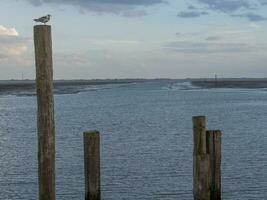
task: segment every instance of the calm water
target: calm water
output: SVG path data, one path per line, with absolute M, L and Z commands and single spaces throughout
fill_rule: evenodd
M 134 200 L 138 199 L 149 200 L 192 200 L 192 127 L 191 116 L 196 115 L 206 115 L 208 119 L 208 128 L 223 130 L 222 159 L 222 195 L 224 200 L 240 200 L 267 199 L 267 91 L 260 90 L 218 89 L 207 90 L 187 89 L 186 83 L 183 88 L 162 80 L 157 82 L 133 84 L 126 87 L 116 87 L 109 89 L 104 89 L 76 94 L 55 96 L 56 132 L 56 157 L 57 199 L 61 200 L 78 199 L 84 199 L 83 160 L 83 149 L 82 132 L 86 130 L 97 129 L 102 133 L 101 159 L 102 181 L 102 195 L 104 200 L 116 200 L 121 199 Z M 37 200 L 37 151 L 36 122 L 36 97 L 0 96 L 0 200 Z

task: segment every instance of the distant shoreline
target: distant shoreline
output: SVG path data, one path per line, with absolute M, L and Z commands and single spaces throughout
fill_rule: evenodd
M 199 88 L 209 89 L 216 88 L 231 88 L 256 89 L 260 89 L 267 88 L 267 78 L 258 79 L 248 78 L 229 78 L 219 79 L 216 81 L 213 79 L 204 78 L 200 79 L 189 79 L 191 78 L 183 79 L 170 79 L 161 78 L 157 79 L 105 79 L 83 80 L 54 80 L 54 94 L 71 94 L 108 88 L 114 86 L 120 87 L 125 86 L 129 84 L 156 81 L 186 82 L 191 83 L 192 86 Z M 36 95 L 35 80 L 0 80 L 0 96 L 5 95 L 28 96 L 32 96 Z
M 140 79 L 102 79 L 104 80 L 97 79 L 99 80 L 58 80 L 54 81 L 54 93 L 57 94 L 68 94 L 79 93 L 88 90 L 95 90 L 94 88 L 97 86 L 102 86 L 115 85 L 119 86 L 120 85 L 124 85 L 132 83 L 141 82 L 144 80 Z M 31 96 L 36 95 L 36 91 L 35 82 L 34 80 L 0 80 L 0 95 L 8 95 L 27 96 Z
M 212 80 L 208 79 L 210 80 L 197 80 L 191 81 L 191 83 L 192 85 L 197 87 L 209 89 L 210 88 L 234 88 L 253 89 L 260 89 L 267 88 L 267 79 L 225 79 L 214 81 L 216 80 Z

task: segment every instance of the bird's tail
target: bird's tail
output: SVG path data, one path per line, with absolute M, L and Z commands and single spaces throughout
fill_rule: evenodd
M 38 22 L 38 19 L 32 19 L 36 22 Z

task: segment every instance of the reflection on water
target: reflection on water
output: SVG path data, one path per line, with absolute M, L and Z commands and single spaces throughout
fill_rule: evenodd
M 101 158 L 102 182 L 102 195 L 104 200 L 130 199 L 161 200 L 192 200 L 192 127 L 191 116 L 196 115 L 206 115 L 208 119 L 208 127 L 223 130 L 222 159 L 222 191 L 223 199 L 227 200 L 266 199 L 267 195 L 267 126 L 267 93 L 255 90 L 240 90 L 214 89 L 210 90 L 190 89 L 189 84 L 183 84 L 180 89 L 172 89 L 178 85 L 167 81 L 158 81 L 150 83 L 141 83 L 124 87 L 117 87 L 107 90 L 100 90 L 68 95 L 60 95 L 55 97 L 56 124 L 56 159 L 57 197 L 62 200 L 84 199 L 83 168 L 83 150 L 82 131 L 90 129 L 98 129 L 102 134 Z M 35 97 L 0 96 L 0 200 L 33 200 L 37 199 L 38 190 L 37 185 L 37 163 L 36 110 Z

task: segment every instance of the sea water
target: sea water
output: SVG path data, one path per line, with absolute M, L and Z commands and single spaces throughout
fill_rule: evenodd
M 260 200 L 267 199 L 267 92 L 263 90 L 235 89 L 203 89 L 190 87 L 189 83 L 162 80 L 142 83 L 130 84 L 123 87 L 117 86 L 73 94 L 55 95 L 56 151 L 56 193 L 59 200 L 84 199 L 83 131 L 98 129 L 101 133 L 101 181 L 102 199 L 107 200 L 192 200 L 192 135 L 192 115 L 205 115 L 207 119 L 207 128 L 222 130 L 222 200 Z M 38 196 L 36 112 L 36 96 L 6 96 L 0 95 L 0 200 L 36 200 Z

